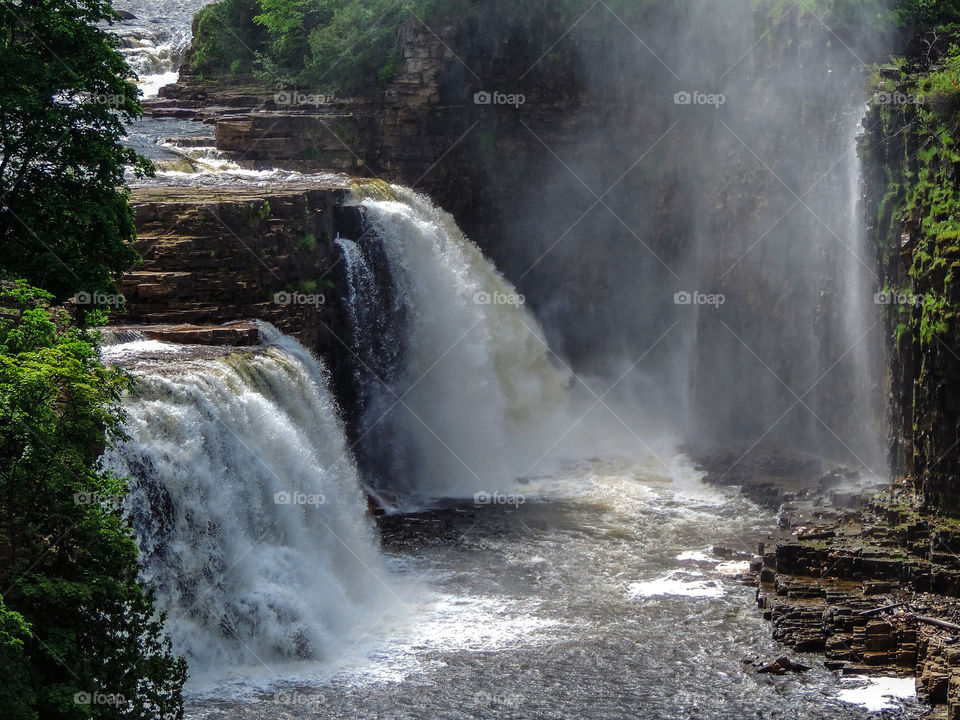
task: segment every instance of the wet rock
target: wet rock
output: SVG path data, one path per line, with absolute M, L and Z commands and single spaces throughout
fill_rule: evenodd
M 255 325 L 223 325 L 237 321 L 261 320 L 270 322 L 328 361 L 333 371 L 349 362 L 342 345 L 333 334 L 345 335 L 344 321 L 337 309 L 337 266 L 339 254 L 331 238 L 351 236 L 343 219 L 348 209 L 341 206 L 346 191 L 332 180 L 328 183 L 275 184 L 269 187 L 162 187 L 134 188 L 132 196 L 138 238 L 135 245 L 144 262 L 121 279 L 126 308 L 111 319 L 118 325 L 159 326 L 149 331 L 157 339 L 195 344 L 255 345 L 258 341 Z M 322 277 L 331 282 L 308 292 L 323 295 L 323 302 L 293 302 L 291 294 Z
M 743 663 L 755 666 L 758 674 L 775 674 L 782 675 L 792 671 L 798 673 L 808 671 L 812 669 L 811 667 L 802 663 L 793 660 L 787 656 L 783 656 L 771 661 L 763 661 L 756 658 L 745 658 Z
M 914 672 L 917 677 L 920 696 L 941 707 L 939 716 L 960 719 L 960 647 L 955 647 L 950 629 L 919 621 L 917 617 L 955 622 L 960 615 L 960 583 L 953 566 L 959 558 L 941 547 L 937 519 L 920 512 L 918 499 L 903 495 L 895 497 L 862 497 L 863 512 L 837 519 L 832 525 L 821 524 L 800 526 L 797 537 L 781 539 L 774 553 L 766 553 L 758 580 L 757 604 L 773 625 L 773 637 L 798 652 L 824 652 L 827 667 L 849 675 Z M 779 673 L 775 662 L 767 664 L 765 672 Z

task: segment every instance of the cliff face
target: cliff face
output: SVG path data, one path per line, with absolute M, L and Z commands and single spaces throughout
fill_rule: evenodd
M 878 257 L 882 282 L 886 292 L 885 325 L 892 356 L 890 406 L 893 419 L 890 454 L 896 472 L 913 478 L 926 506 L 952 516 L 960 514 L 960 347 L 957 325 L 960 291 L 955 273 L 960 266 L 960 222 L 955 212 L 960 200 L 960 163 L 954 125 L 960 97 L 952 77 L 957 67 L 946 51 L 957 37 L 944 33 L 929 47 L 915 48 L 895 67 L 885 68 L 877 79 L 878 93 L 868 115 L 872 130 L 863 140 L 862 153 L 867 165 L 866 214 Z
M 346 191 L 342 186 L 298 185 L 273 185 L 269 189 L 234 187 L 210 188 L 142 188 L 132 191 L 138 237 L 136 248 L 145 261 L 123 278 L 122 291 L 126 301 L 125 311 L 112 319 L 117 324 L 214 326 L 229 322 L 254 319 L 268 321 L 322 357 L 337 379 L 348 376 L 351 359 L 344 339 L 350 335 L 340 303 L 345 291 L 342 263 L 332 239 L 357 235 L 357 208 L 343 205 Z M 243 334 L 235 329 L 168 329 L 162 339 L 216 343 L 221 336 L 233 342 Z

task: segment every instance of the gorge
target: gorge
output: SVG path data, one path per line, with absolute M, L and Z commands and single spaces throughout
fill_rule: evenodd
M 960 10 L 948 3 L 751 0 L 444 1 L 115 0 L 122 19 L 108 24 L 143 91 L 143 118 L 129 125 L 126 144 L 155 163 L 155 175 L 127 171 L 138 261 L 121 272 L 114 296 L 92 287 L 66 301 L 77 322 L 101 305 L 111 311 L 99 334 L 99 359 L 126 374 L 120 436 L 97 447 L 99 471 L 130 480 L 121 506 L 139 550 L 139 582 L 151 591 L 174 653 L 187 659 L 186 718 L 960 718 L 958 468 L 956 255 Z M 114 717 L 94 701 L 82 717 Z

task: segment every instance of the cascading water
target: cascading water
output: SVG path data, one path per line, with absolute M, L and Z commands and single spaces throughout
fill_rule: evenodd
M 127 441 L 106 453 L 103 463 L 133 480 L 128 502 L 142 555 L 144 580 L 156 590 L 160 604 L 169 614 L 168 628 L 179 651 L 187 653 L 195 670 L 264 663 L 281 658 L 330 658 L 342 649 L 342 641 L 384 594 L 382 565 L 354 467 L 333 402 L 326 388 L 326 371 L 299 345 L 268 327 L 269 348 L 253 351 L 184 347 L 137 339 L 103 348 L 106 361 L 125 365 L 136 379 L 137 393 L 125 402 Z
M 402 429 L 397 426 L 398 416 L 391 412 L 397 404 L 393 388 L 400 380 L 403 373 L 406 343 L 406 310 L 400 295 L 396 290 L 382 246 L 366 234 L 360 241 L 364 243 L 365 250 L 352 240 L 337 238 L 346 273 L 348 293 L 344 301 L 351 332 L 353 412 L 351 443 L 365 478 L 366 485 L 384 507 L 396 506 L 404 486 L 398 487 L 393 478 L 410 478 L 413 471 L 402 438 Z
M 409 189 L 396 186 L 363 198 L 368 231 L 387 260 L 389 283 L 378 282 L 357 245 L 340 240 L 348 271 L 355 351 L 362 362 L 356 372 L 367 376 L 360 434 L 373 434 L 376 427 L 389 428 L 394 435 L 388 458 L 381 457 L 370 482 L 376 491 L 388 490 L 400 496 L 461 497 L 479 492 L 503 490 L 533 469 L 551 447 L 553 424 L 565 399 L 568 377 L 550 361 L 549 350 L 535 318 L 523 305 L 524 300 L 458 229 L 452 217 Z M 382 311 L 391 302 L 402 307 L 403 327 L 381 328 L 369 318 L 401 315 L 399 307 Z M 366 194 L 362 185 L 356 194 Z
M 123 54 L 131 68 L 138 74 L 140 86 L 146 97 L 155 96 L 160 87 L 176 81 L 179 67 L 184 53 L 189 46 L 191 38 L 191 22 L 194 14 L 212 0 L 159 0 L 148 5 L 134 0 L 117 0 L 114 4 L 115 10 L 127 12 L 130 17 L 113 26 L 113 30 L 120 40 Z
M 775 238 L 763 234 L 795 199 L 770 178 L 761 156 L 801 194 L 831 165 L 838 143 L 815 144 L 825 125 L 812 121 L 794 149 L 793 102 L 806 94 L 819 99 L 827 72 L 844 71 L 835 56 L 808 88 L 795 86 L 795 58 L 780 59 L 773 103 L 751 103 L 750 92 L 767 68 L 749 0 L 651 4 L 650 46 L 635 48 L 636 35 L 602 2 L 582 21 L 607 23 L 594 37 L 624 56 L 613 67 L 584 60 L 595 96 L 583 105 L 584 132 L 578 135 L 569 187 L 550 181 L 527 183 L 526 212 L 513 211 L 501 265 L 533 294 L 559 351 L 600 378 L 597 413 L 571 418 L 568 375 L 554 366 L 540 327 L 519 296 L 446 214 L 409 190 L 367 183 L 354 191 L 364 208 L 366 233 L 354 240 L 338 238 L 347 292 L 341 301 L 350 327 L 346 431 L 328 392 L 324 369 L 296 344 L 269 331 L 270 347 L 254 350 L 183 348 L 116 332 L 104 355 L 134 373 L 140 394 L 127 400 L 129 439 L 104 460 L 133 479 L 130 505 L 144 560 L 143 578 L 156 588 L 177 647 L 189 655 L 193 672 L 258 665 L 273 671 L 270 690 L 297 682 L 294 693 L 190 700 L 190 717 L 304 718 L 314 716 L 403 718 L 524 717 L 780 717 L 869 718 L 841 700 L 844 683 L 819 666 L 799 680 L 746 673 L 739 660 L 750 652 L 780 653 L 735 576 L 775 519 L 733 491 L 705 488 L 685 457 L 644 451 L 654 428 L 692 427 L 722 440 L 758 437 L 793 399 L 732 333 L 736 333 L 800 393 L 862 333 L 868 278 L 835 259 L 841 255 L 828 236 L 806 243 L 821 226 L 798 207 Z M 118 27 L 148 95 L 172 76 L 198 0 L 147 7 L 139 0 L 117 6 L 140 16 Z M 165 172 L 158 182 L 196 185 L 301 179 L 292 173 L 230 170 L 205 144 L 210 129 L 171 120 L 142 123 L 145 146 L 176 136 L 196 172 Z M 811 206 L 856 245 L 864 237 L 850 210 L 857 203 L 854 155 L 834 173 L 850 180 L 843 193 L 827 182 Z M 744 127 L 716 109 L 670 103 L 678 89 L 726 92 L 726 112 L 750 108 Z M 376 638 L 375 684 L 363 684 L 370 667 L 346 667 L 341 658 L 358 636 Z M 353 461 L 370 493 L 399 514 L 379 520 L 385 560 L 377 550 Z M 675 292 L 695 290 L 726 292 L 727 310 L 676 305 Z M 776 434 L 809 447 L 816 438 L 816 420 L 800 412 Z M 498 489 L 518 493 L 510 505 L 435 502 Z M 821 334 L 820 284 L 829 271 L 830 305 L 847 309 Z M 587 217 L 576 198 L 585 180 L 610 203 Z M 590 425 L 589 456 L 539 467 L 584 440 L 582 425 Z M 624 102 L 629 122 L 598 125 L 596 109 Z M 408 577 L 427 583 L 430 591 L 412 598 L 387 592 Z M 383 622 L 380 599 L 415 608 L 396 622 Z M 839 407 L 846 374 L 822 395 Z M 841 93 L 835 90 L 802 117 L 814 118 Z M 853 355 L 855 371 L 870 360 L 866 344 Z M 274 665 L 292 657 L 327 660 L 316 663 Z M 851 404 L 852 423 L 870 419 Z

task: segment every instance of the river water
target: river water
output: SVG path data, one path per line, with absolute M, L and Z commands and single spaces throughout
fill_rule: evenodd
M 682 455 L 667 461 L 610 455 L 575 463 L 517 489 L 525 494 L 524 505 L 457 505 L 428 512 L 388 518 L 380 523 L 384 547 L 397 591 L 385 616 L 366 618 L 353 642 L 325 663 L 279 666 L 246 657 L 247 665 L 192 691 L 189 716 L 197 718 L 712 718 L 868 718 L 886 704 L 885 717 L 909 717 L 911 704 L 884 702 L 869 681 L 840 680 L 810 657 L 814 670 L 802 676 L 758 675 L 740 662 L 745 655 L 782 653 L 753 605 L 754 590 L 736 581 L 742 564 L 715 556 L 709 548 L 716 543 L 742 552 L 774 519 L 734 493 L 705 488 Z M 858 689 L 873 709 L 841 700 Z M 897 688 L 909 692 L 912 679 Z

